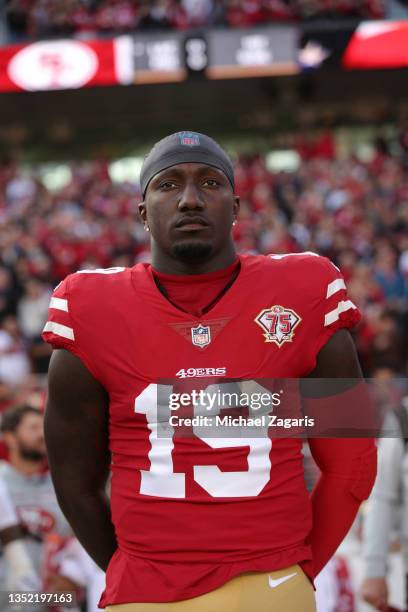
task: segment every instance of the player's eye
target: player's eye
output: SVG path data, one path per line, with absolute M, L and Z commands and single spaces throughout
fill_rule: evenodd
M 203 184 L 206 186 L 215 187 L 219 185 L 219 182 L 215 179 L 206 179 Z
M 158 186 L 162 189 L 170 189 L 174 187 L 176 187 L 176 183 L 174 181 L 168 180 L 163 182 Z

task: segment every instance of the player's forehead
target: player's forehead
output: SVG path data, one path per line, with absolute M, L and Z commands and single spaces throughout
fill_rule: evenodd
M 182 177 L 193 176 L 201 176 L 205 174 L 211 174 L 226 180 L 228 180 L 227 178 L 221 170 L 212 165 L 195 162 L 185 162 L 173 165 L 161 171 L 155 175 L 150 183 L 154 184 L 159 181 L 168 176 L 178 176 Z

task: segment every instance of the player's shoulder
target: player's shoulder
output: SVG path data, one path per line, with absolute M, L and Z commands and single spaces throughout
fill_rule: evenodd
M 304 251 L 306 252 L 279 254 L 273 254 L 250 256 L 261 267 L 266 270 L 276 270 L 291 274 L 306 274 L 313 275 L 314 278 L 320 278 L 324 275 L 326 277 L 332 275 L 340 275 L 340 271 L 331 260 L 326 257 L 310 251 Z
M 126 285 L 130 280 L 131 272 L 132 268 L 122 267 L 112 267 L 110 268 L 101 268 L 80 270 L 69 275 L 62 280 L 55 288 L 53 293 L 54 297 L 64 296 L 65 297 L 75 295 L 84 295 L 103 293 L 109 290 L 116 289 L 122 285 Z
M 84 269 L 76 272 L 68 276 L 70 288 L 73 288 L 85 286 L 102 286 L 116 284 L 120 284 L 128 281 L 132 268 L 124 267 L 110 267 L 108 268 Z
M 271 262 L 280 262 L 281 266 L 289 267 L 294 269 L 303 270 L 303 269 L 323 272 L 330 270 L 330 271 L 335 270 L 339 272 L 338 268 L 334 265 L 332 261 L 326 257 L 318 254 L 312 251 L 305 251 L 305 252 L 282 254 L 270 254 L 266 256 Z
M 306 252 L 283 254 L 275 254 L 255 256 L 252 263 L 252 271 L 259 281 L 262 279 L 266 286 L 270 283 L 279 286 L 280 292 L 287 291 L 292 294 L 296 292 L 306 300 L 329 298 L 333 294 L 346 289 L 343 277 L 340 271 L 330 259 L 312 252 Z

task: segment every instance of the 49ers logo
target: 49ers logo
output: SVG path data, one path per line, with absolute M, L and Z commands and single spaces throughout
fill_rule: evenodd
M 279 305 L 275 305 L 270 308 L 262 310 L 255 319 L 255 322 L 263 329 L 264 333 L 265 342 L 271 343 L 272 342 L 276 344 L 279 348 L 286 342 L 292 342 L 295 328 L 302 319 L 291 309 Z

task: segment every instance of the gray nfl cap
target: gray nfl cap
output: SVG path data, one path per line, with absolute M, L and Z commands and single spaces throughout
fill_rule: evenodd
M 215 167 L 222 171 L 225 174 L 234 190 L 234 173 L 232 163 L 229 157 L 216 141 L 210 137 L 200 133 L 188 131 L 182 131 L 170 135 L 157 142 L 145 158 L 142 167 L 140 175 L 140 181 L 143 197 L 144 197 L 149 183 L 155 175 L 169 167 L 179 164 L 191 162 L 201 163 Z

